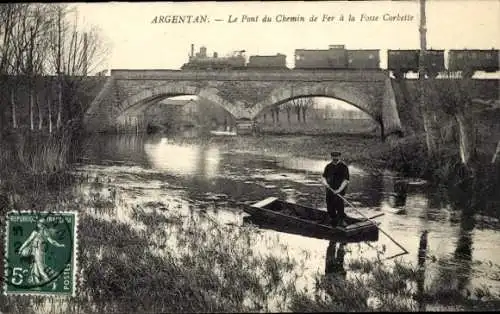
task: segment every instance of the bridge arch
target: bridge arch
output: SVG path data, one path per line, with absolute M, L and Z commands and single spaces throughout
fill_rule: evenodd
M 233 104 L 219 96 L 219 92 L 216 88 L 210 87 L 201 88 L 196 86 L 176 83 L 171 83 L 159 86 L 153 88 L 145 89 L 138 93 L 129 97 L 121 102 L 119 107 L 121 112 L 118 116 L 123 116 L 128 114 L 131 112 L 136 112 L 142 110 L 163 99 L 170 97 L 189 95 L 196 95 L 218 105 L 235 117 L 241 114 Z
M 291 100 L 304 97 L 325 97 L 339 99 L 361 110 L 371 116 L 376 121 L 382 125 L 382 112 L 380 109 L 380 105 L 376 107 L 372 98 L 365 93 L 353 87 L 348 86 L 344 86 L 340 83 L 334 84 L 317 83 L 319 84 L 303 85 L 287 85 L 274 89 L 266 99 L 255 106 L 252 112 L 252 118 L 256 117 L 268 107 L 276 106 Z

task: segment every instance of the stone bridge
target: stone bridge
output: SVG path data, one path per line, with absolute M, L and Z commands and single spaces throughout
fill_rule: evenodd
M 84 118 L 84 124 L 87 131 L 94 132 L 118 131 L 150 106 L 165 98 L 183 95 L 196 95 L 221 106 L 238 120 L 253 120 L 267 107 L 281 104 L 295 98 L 317 96 L 336 98 L 345 101 L 367 113 L 381 125 L 382 139 L 393 134 L 402 134 L 402 128 L 394 94 L 388 72 L 382 70 L 368 71 L 316 71 L 296 70 L 272 72 L 268 71 L 189 71 L 167 70 L 113 70 L 102 90 L 92 102 Z

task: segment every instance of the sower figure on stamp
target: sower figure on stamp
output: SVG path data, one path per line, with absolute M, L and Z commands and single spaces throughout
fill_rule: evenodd
M 338 195 L 344 196 L 349 182 L 349 171 L 347 166 L 340 158 L 342 153 L 338 152 L 332 152 L 331 155 L 332 161 L 325 167 L 322 178 L 323 183 L 332 189 L 326 188 L 326 198 L 327 210 L 331 217 L 333 225 L 346 226 L 344 219 L 346 216 L 344 210 L 344 200 L 340 197 Z
M 48 282 L 50 279 L 47 273 L 48 268 L 45 262 L 45 248 L 46 242 L 58 247 L 64 247 L 64 245 L 52 238 L 51 230 L 47 228 L 45 221 L 43 218 L 38 221 L 36 228 L 22 245 L 19 250 L 19 253 L 23 256 L 33 256 L 33 259 L 28 279 L 29 284 L 40 284 L 44 282 Z

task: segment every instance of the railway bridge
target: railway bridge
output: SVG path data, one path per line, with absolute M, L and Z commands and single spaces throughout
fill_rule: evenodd
M 383 139 L 390 135 L 402 135 L 402 127 L 397 108 L 396 100 L 388 72 L 383 70 L 343 70 L 329 71 L 323 70 L 255 71 L 249 70 L 213 71 L 149 70 L 112 70 L 103 88 L 92 102 L 84 118 L 84 124 L 87 131 L 92 132 L 114 131 L 125 128 L 138 119 L 144 110 L 165 98 L 184 95 L 197 95 L 224 108 L 241 123 L 253 120 L 267 107 L 281 104 L 295 98 L 316 96 L 336 98 L 345 101 L 367 113 L 381 125 Z

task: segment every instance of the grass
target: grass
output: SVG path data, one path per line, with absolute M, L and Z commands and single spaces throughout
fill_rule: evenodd
M 265 155 L 292 155 L 295 157 L 303 157 L 324 159 L 326 160 L 330 159 L 330 152 L 336 150 L 342 151 L 344 160 L 350 163 L 360 163 L 365 165 L 374 167 L 379 165 L 384 161 L 375 159 L 384 151 L 389 148 L 389 144 L 381 142 L 379 137 L 370 135 L 362 134 L 357 135 L 351 134 L 333 134 L 311 135 L 288 135 L 272 136 L 268 137 L 264 136 L 251 136 L 216 138 L 211 138 L 210 141 L 216 142 L 222 149 L 238 151 L 244 149 L 244 150 Z
M 44 187 L 58 185 L 63 182 L 71 179 L 67 172 L 71 166 L 70 151 L 73 145 L 71 134 L 67 130 L 53 134 L 49 134 L 19 130 L 20 131 L 3 134 L 0 144 L 0 175 L 3 180 L 3 186 L 7 188 L 16 195 L 16 191 L 37 191 L 41 190 L 45 193 Z

